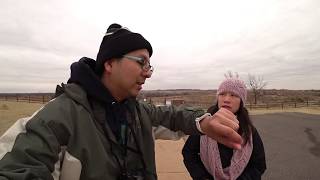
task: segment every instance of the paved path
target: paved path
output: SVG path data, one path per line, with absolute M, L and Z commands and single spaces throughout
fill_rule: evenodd
M 253 118 L 253 122 L 259 131 L 264 143 L 266 153 L 267 165 L 267 169 L 262 179 L 265 180 L 320 180 L 320 115 L 314 115 L 299 113 L 274 113 L 276 114 L 254 115 Z M 191 179 L 182 162 L 181 149 L 184 143 L 182 139 L 179 141 L 156 141 L 156 157 L 159 180 L 175 179 L 184 180 L 189 180 Z
M 270 114 L 253 116 L 255 120 L 254 123 L 258 129 L 263 139 L 266 152 L 267 162 L 267 170 L 262 179 L 269 180 L 320 180 L 320 115 L 313 115 L 298 113 L 277 113 L 275 114 Z

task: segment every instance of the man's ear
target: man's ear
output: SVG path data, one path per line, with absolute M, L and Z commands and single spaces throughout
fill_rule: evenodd
M 104 64 L 104 69 L 106 73 L 110 74 L 111 73 L 113 64 L 112 65 L 113 61 L 111 60 L 107 60 Z

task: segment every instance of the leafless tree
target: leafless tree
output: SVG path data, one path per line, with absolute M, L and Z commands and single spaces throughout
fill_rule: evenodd
M 267 86 L 267 82 L 264 80 L 262 76 L 258 76 L 250 74 L 248 74 L 248 85 L 249 87 L 252 91 L 254 98 L 254 104 L 257 104 L 257 100 L 260 95 L 262 95 L 262 93 L 263 89 Z

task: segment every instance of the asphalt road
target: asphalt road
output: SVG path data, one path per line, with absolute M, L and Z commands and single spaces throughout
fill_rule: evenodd
M 260 134 L 263 141 L 266 153 L 267 169 L 262 179 L 265 180 L 320 180 L 320 115 L 314 115 L 299 113 L 274 113 L 276 114 L 252 115 L 253 122 Z

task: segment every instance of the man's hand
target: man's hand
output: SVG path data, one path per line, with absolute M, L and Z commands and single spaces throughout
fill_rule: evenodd
M 241 149 L 242 139 L 240 135 L 237 132 L 239 128 L 239 122 L 234 114 L 228 110 L 223 108 L 220 108 L 213 116 L 209 117 L 207 117 L 201 121 L 200 120 L 200 125 L 202 130 L 206 135 L 227 146 L 231 148 L 237 149 Z

